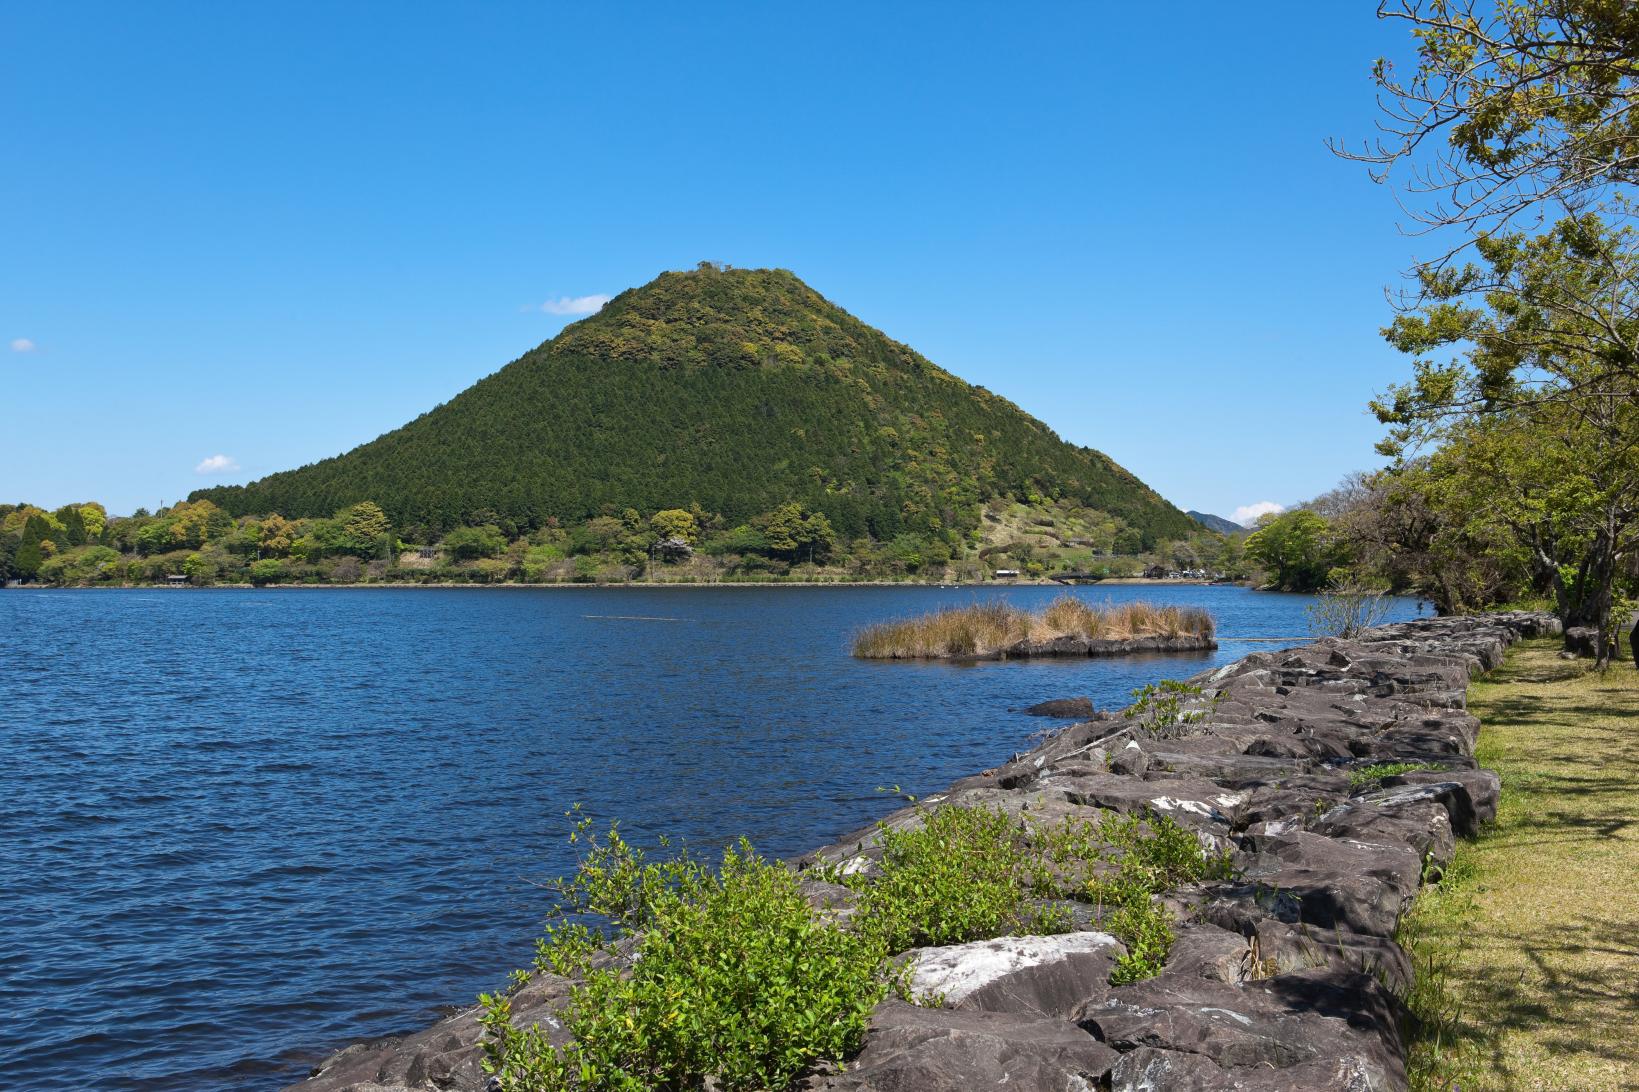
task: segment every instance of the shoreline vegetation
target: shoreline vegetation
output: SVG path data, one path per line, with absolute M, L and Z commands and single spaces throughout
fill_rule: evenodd
M 535 527 L 510 522 L 491 512 L 474 513 L 469 523 L 443 529 L 401 523 L 368 500 L 339 509 L 329 518 L 288 519 L 280 515 L 234 516 L 207 499 L 113 517 L 98 503 L 66 505 L 52 512 L 29 504 L 0 504 L 0 584 L 75 587 L 185 584 L 190 586 L 357 585 L 418 586 L 796 583 L 829 584 L 1016 584 L 1146 579 L 1231 582 L 1251 576 L 1236 539 L 1200 528 L 1185 539 L 1145 541 L 1102 513 L 1038 497 L 993 500 L 981 506 L 976 532 L 931 537 L 902 533 L 843 538 L 824 513 L 791 503 L 737 525 L 695 506 L 644 513 L 632 508 L 570 522 L 548 517 Z
M 860 630 L 852 644 L 853 656 L 868 659 L 999 659 L 1038 656 L 1087 656 L 1143 650 L 1182 651 L 1216 647 L 1214 619 L 1205 611 L 1194 607 L 1164 606 L 1142 601 L 1096 607 L 1066 593 L 1036 613 L 998 602 L 980 603 L 930 612 L 915 617 L 877 623 Z
M 153 583 L 17 584 L 6 590 L 63 591 L 127 590 L 233 591 L 256 590 L 388 590 L 392 589 L 459 590 L 609 589 L 702 588 L 816 588 L 919 587 L 953 589 L 1006 588 L 1063 588 L 1067 585 L 1050 579 L 1001 579 L 962 581 L 938 581 L 929 579 L 869 580 L 784 578 L 778 579 L 661 580 L 635 578 L 630 580 L 575 583 L 534 583 L 523 581 L 473 582 L 447 581 L 428 582 L 386 581 L 339 583 L 215 583 L 206 585 Z M 1187 579 L 1114 578 L 1097 581 L 1096 586 L 1200 587 L 1213 586 L 1252 586 L 1250 581 Z M 1271 589 L 1256 589 L 1278 594 L 1289 594 Z

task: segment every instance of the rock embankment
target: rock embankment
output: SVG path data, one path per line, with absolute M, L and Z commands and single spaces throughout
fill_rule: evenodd
M 979 661 L 1055 657 L 1077 658 L 1090 657 L 1110 657 L 1152 653 L 1188 653 L 1217 650 L 1215 637 L 1191 634 L 1120 638 L 1060 637 L 1036 641 L 1022 641 L 1006 647 L 973 654 L 953 654 L 943 658 Z
M 1170 816 L 1232 862 L 1232 879 L 1193 884 L 1169 895 L 1177 936 L 1159 976 L 1118 986 L 1108 984 L 1121 945 L 1084 912 L 1079 930 L 1053 937 L 1007 937 L 910 953 L 915 996 L 942 998 L 938 1008 L 889 999 L 875 1010 L 863 1052 L 843 1070 L 819 1070 L 803 1081 L 806 1092 L 969 1089 L 1002 1086 L 1047 1090 L 1388 1090 L 1406 1087 L 1403 994 L 1414 972 L 1393 933 L 1421 884 L 1450 860 L 1455 841 L 1494 816 L 1500 782 L 1472 759 L 1479 724 L 1464 708 L 1469 679 L 1498 665 L 1512 641 L 1558 631 L 1549 615 L 1513 613 L 1409 622 L 1250 657 L 1196 677 L 1191 719 L 1164 729 L 1108 715 L 1072 726 L 1005 765 L 962 780 L 921 805 L 989 807 L 1040 819 L 1120 813 Z M 475 1011 L 469 1010 L 414 1036 L 351 1047 L 327 1060 L 299 1092 L 405 1092 L 412 1089 L 483 1089 Z M 853 870 L 870 869 L 879 851 L 874 826 L 804 858 Z M 549 1021 L 568 984 L 541 975 L 514 1000 L 518 1022 Z M 922 813 L 908 808 L 883 821 L 892 828 L 916 824 Z

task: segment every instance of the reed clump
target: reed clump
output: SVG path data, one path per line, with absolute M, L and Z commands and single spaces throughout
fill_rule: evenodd
M 1143 601 L 1095 606 L 1066 593 L 1037 614 L 997 601 L 941 610 L 914 617 L 879 623 L 866 627 L 855 636 L 852 652 L 860 658 L 907 659 L 979 657 L 1013 649 L 1017 646 L 1066 638 L 1093 640 L 1122 640 L 1148 637 L 1213 636 L 1215 628 L 1212 616 L 1200 608 L 1160 605 Z

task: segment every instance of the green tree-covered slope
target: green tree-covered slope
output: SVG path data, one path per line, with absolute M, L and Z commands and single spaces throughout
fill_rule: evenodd
M 833 305 L 788 271 L 703 267 L 660 275 L 421 417 L 348 453 L 248 484 L 197 491 L 234 514 L 324 515 L 366 498 L 381 503 L 396 524 L 437 530 L 500 518 L 524 528 L 629 507 L 647 511 L 696 505 L 736 522 L 794 500 L 826 514 L 840 535 L 959 534 L 977 527 L 982 501 L 999 496 L 1069 500 L 1117 515 L 1148 538 L 1189 535 L 1191 520 L 1097 450 L 1070 445 L 1012 403 L 952 375 Z

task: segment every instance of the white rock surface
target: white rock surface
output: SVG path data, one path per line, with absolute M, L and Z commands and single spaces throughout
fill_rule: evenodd
M 1097 952 L 1104 949 L 1121 950 L 1119 941 L 1109 934 L 1096 931 L 1081 931 L 1051 936 L 1010 936 L 958 945 L 920 949 L 910 978 L 914 996 L 942 995 L 947 1005 L 955 1005 L 984 986 L 1024 970 L 1066 960 L 1072 955 Z

